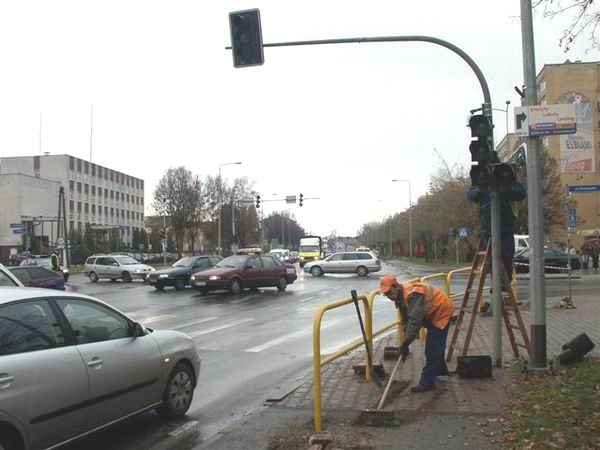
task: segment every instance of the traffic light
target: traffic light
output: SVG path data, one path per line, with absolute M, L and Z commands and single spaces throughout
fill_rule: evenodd
M 512 164 L 504 163 L 499 163 L 490 165 L 491 173 L 493 181 L 493 184 L 497 187 L 499 191 L 508 191 L 511 187 L 516 181 L 516 172 L 515 168 Z
M 303 205 L 303 195 L 301 192 L 299 195 L 299 206 L 302 207 Z
M 489 187 L 492 182 L 492 175 L 491 170 L 489 165 L 473 165 L 470 171 L 471 183 L 473 186 L 477 186 L 482 190 L 489 190 Z
M 249 66 L 262 65 L 264 61 L 260 15 L 258 8 L 248 10 L 238 11 L 229 13 L 232 50 L 234 67 L 245 67 Z
M 166 237 L 166 232 L 165 228 L 161 228 L 160 231 L 160 237 L 161 239 L 165 239 Z
M 257 209 L 261 207 L 260 206 L 261 197 L 258 193 L 256 196 L 256 207 Z
M 492 137 L 492 126 L 488 118 L 482 115 L 474 115 L 469 118 L 468 126 L 471 128 L 471 136 L 478 139 L 471 142 L 469 147 L 472 162 L 478 162 L 480 165 L 492 162 L 493 156 L 492 148 L 493 144 Z

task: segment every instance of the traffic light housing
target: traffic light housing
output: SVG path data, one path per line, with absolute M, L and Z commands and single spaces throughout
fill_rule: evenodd
M 264 64 L 264 58 L 261 27 L 260 14 L 259 9 L 251 9 L 249 10 L 238 11 L 229 13 L 232 52 L 233 56 L 233 63 L 236 68 L 260 65 Z
M 507 163 L 499 163 L 490 165 L 491 172 L 493 183 L 497 188 L 501 192 L 508 191 L 511 187 L 516 181 L 516 170 L 514 165 Z
M 492 173 L 489 165 L 472 165 L 470 171 L 471 183 L 473 186 L 477 186 L 483 191 L 488 191 L 492 182 Z
M 258 193 L 256 196 L 256 205 L 255 205 L 257 209 L 261 207 L 260 206 L 261 197 Z
M 471 130 L 471 137 L 477 140 L 472 141 L 469 147 L 472 162 L 477 162 L 480 164 L 486 164 L 490 162 L 494 159 L 492 150 L 493 146 L 493 127 L 488 117 L 481 115 L 472 115 L 469 119 L 468 125 Z
M 303 205 L 303 195 L 301 192 L 299 195 L 299 206 L 302 207 Z

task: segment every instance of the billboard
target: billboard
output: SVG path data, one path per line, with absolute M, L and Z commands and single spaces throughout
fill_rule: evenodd
M 592 103 L 574 103 L 577 123 L 577 131 L 573 134 L 559 136 L 560 142 L 560 150 L 561 172 L 568 173 L 583 173 L 595 171 L 594 133 L 592 116 L 593 112 Z

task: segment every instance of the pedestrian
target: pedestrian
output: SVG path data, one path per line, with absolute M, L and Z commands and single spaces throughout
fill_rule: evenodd
M 589 262 L 590 254 L 588 246 L 584 243 L 581 247 L 580 256 L 580 262 L 582 269 L 587 271 L 589 268 Z
M 590 247 L 590 251 L 593 265 L 593 269 L 597 271 L 599 267 L 600 246 L 600 244 L 598 243 L 593 243 Z
M 55 271 L 59 271 L 60 269 L 59 259 L 57 254 L 54 251 L 51 255 L 50 260 L 51 269 Z
M 421 325 L 427 329 L 427 335 L 425 347 L 425 362 L 418 385 L 411 388 L 412 392 L 419 393 L 434 390 L 436 377 L 449 375 L 445 360 L 445 349 L 449 326 L 456 306 L 445 293 L 432 285 L 415 282 L 407 282 L 399 283 L 395 276 L 383 276 L 380 280 L 380 292 L 396 303 L 400 311 L 404 333 L 404 338 L 400 348 L 400 354 L 404 361 L 408 355 L 410 344 L 417 338 Z
M 514 182 L 506 191 L 500 192 L 500 224 L 501 256 L 502 262 L 509 280 L 512 281 L 513 273 L 513 261 L 515 253 L 515 242 L 514 235 L 519 231 L 520 225 L 518 218 L 516 202 L 525 199 L 526 195 L 525 187 L 520 182 Z M 491 196 L 489 192 L 483 190 L 478 186 L 472 185 L 467 192 L 467 197 L 469 201 L 479 204 L 479 222 L 482 235 L 486 243 L 490 242 L 491 234 Z M 490 303 L 486 302 L 482 309 L 485 311 L 490 308 Z

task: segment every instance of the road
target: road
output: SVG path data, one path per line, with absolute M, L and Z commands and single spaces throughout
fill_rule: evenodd
M 189 448 L 207 440 L 261 406 L 270 398 L 279 398 L 309 375 L 312 365 L 312 330 L 314 314 L 319 306 L 349 296 L 351 288 L 365 294 L 378 286 L 379 275 L 392 274 L 403 280 L 414 277 L 413 273 L 405 268 L 384 264 L 382 272 L 363 278 L 353 275 L 328 275 L 316 278 L 299 270 L 297 281 L 281 294 L 275 288 L 246 291 L 238 297 L 225 292 L 202 295 L 193 289 L 177 292 L 169 288 L 161 292 L 139 282 L 126 283 L 105 281 L 91 283 L 81 275 L 72 276 L 67 290 L 100 298 L 152 329 L 175 329 L 186 333 L 192 337 L 202 357 L 202 368 L 194 400 L 185 420 L 164 424 L 152 413 L 144 414 L 70 445 L 68 450 L 117 448 L 137 450 L 164 444 L 164 448 L 186 430 L 195 429 L 191 439 L 176 444 L 178 449 Z M 322 354 L 331 353 L 360 337 L 360 330 L 354 307 L 348 306 L 327 313 L 322 326 Z M 392 302 L 383 302 L 374 310 L 374 328 L 392 321 L 395 313 Z M 567 280 L 547 280 L 547 296 L 567 295 Z M 586 278 L 574 281 L 574 295 L 598 288 L 597 276 L 589 282 Z M 527 280 L 519 282 L 518 296 L 520 300 L 527 300 Z M 464 278 L 457 280 L 454 293 L 464 287 Z

